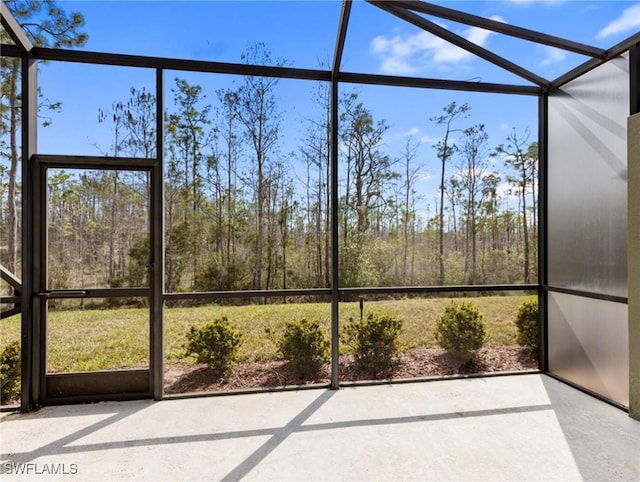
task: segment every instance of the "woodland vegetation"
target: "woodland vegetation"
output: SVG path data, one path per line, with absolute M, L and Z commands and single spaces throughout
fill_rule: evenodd
M 210 89 L 179 74 L 167 80 L 163 128 L 165 292 L 280 289 L 330 287 L 331 279 L 332 222 L 331 215 L 331 117 L 329 84 L 308 82 L 308 95 L 314 102 L 316 115 L 298 120 L 304 131 L 292 148 L 280 79 L 244 75 L 225 88 Z M 376 115 L 358 90 L 342 85 L 339 106 L 338 210 L 339 278 L 340 287 L 478 285 L 536 282 L 538 143 L 530 141 L 528 131 L 512 131 L 505 139 L 490 139 L 485 125 L 467 120 L 473 106 L 453 100 L 445 106 L 428 106 L 422 128 L 438 141 L 428 150 L 409 135 L 399 152 L 388 145 L 389 121 Z M 47 175 L 47 273 L 49 289 L 147 287 L 150 256 L 150 176 L 145 172 L 49 168 Z M 51 314 L 48 336 L 59 338 L 48 355 L 53 371 L 126 367 L 148 363 L 148 309 L 93 310 L 120 303 L 111 298 L 103 304 L 78 300 L 84 311 L 59 312 L 79 305 L 75 299 L 48 303 L 59 311 Z M 19 277 L 21 270 L 21 86 L 19 58 L 1 57 L 0 182 L 0 264 Z M 95 129 L 109 130 L 108 147 L 96 145 L 96 155 L 152 159 L 157 156 L 156 97 L 147 87 L 132 85 L 124 98 L 102 99 Z M 37 46 L 78 48 L 88 41 L 81 13 L 64 13 L 53 1 L 5 0 L 8 7 Z M 250 363 L 273 358 L 275 347 L 265 336 L 265 328 L 278 329 L 277 323 L 300 320 L 300 313 L 316 314 L 314 331 L 328 330 L 328 304 L 315 305 L 310 295 L 299 304 L 234 307 L 248 341 L 244 356 Z M 420 369 L 404 376 L 443 374 L 424 370 L 425 360 L 442 357 L 429 352 L 436 309 L 449 300 L 404 300 L 406 346 L 425 352 L 407 365 Z M 167 307 L 168 362 L 183 363 L 186 332 L 206 323 L 223 308 L 211 305 L 197 308 Z M 513 296 L 481 298 L 487 307 L 498 306 L 491 314 L 489 335 L 492 347 L 514 344 Z M 286 66 L 287 62 L 273 57 L 265 43 L 251 45 L 240 58 L 242 63 Z M 46 128 L 65 105 L 46 98 L 46 84 L 39 93 L 39 118 Z M 20 330 L 16 316 L 0 329 L 0 345 L 11 348 Z M 438 178 L 438 195 L 427 200 L 421 183 L 428 173 Z M 81 353 L 90 336 L 98 336 L 97 351 Z M 342 316 L 356 313 L 355 303 L 342 304 Z M 265 314 L 259 310 L 270 307 L 284 310 Z M 507 350 L 510 361 L 520 352 Z M 9 286 L 2 284 L 2 294 L 10 294 Z M 1 43 L 9 41 L 3 29 Z
M 316 118 L 304 120 L 305 133 L 294 152 L 283 153 L 284 116 L 279 100 L 278 79 L 244 76 L 232 87 L 210 91 L 179 76 L 167 82 L 165 122 L 165 258 L 166 292 L 326 287 L 330 285 L 331 263 L 330 109 L 328 84 L 309 82 L 309 93 L 318 105 Z M 516 283 L 535 282 L 537 225 L 537 142 L 530 142 L 529 133 L 512 131 L 506 139 L 490 139 L 483 124 L 469 125 L 466 119 L 472 106 L 455 102 L 431 110 L 441 114 L 424 121 L 431 135 L 440 139 L 428 156 L 419 153 L 417 141 L 409 137 L 402 152 L 390 152 L 383 141 L 390 125 L 366 106 L 357 91 L 345 88 L 340 99 L 339 138 L 339 270 L 341 287 Z M 149 176 L 136 171 L 48 170 L 49 288 L 146 286 L 149 257 Z M 19 140 L 20 104 L 18 60 L 2 57 L 2 164 L 0 168 L 0 228 L 2 265 L 17 273 L 20 268 L 20 213 Z M 153 93 L 133 85 L 127 98 L 106 100 L 96 118 L 112 132 L 111 144 L 101 155 L 147 158 L 156 157 L 156 100 Z M 87 36 L 79 31 L 83 18 L 57 11 L 67 21 L 64 33 L 40 30 L 39 45 L 82 46 Z M 273 59 L 266 44 L 254 44 L 242 55 L 241 62 L 284 66 L 284 61 Z M 424 214 L 427 203 L 417 186 L 426 169 L 439 178 L 439 195 Z M 64 107 L 51 101 L 42 102 L 42 114 Z M 504 202 L 504 196 L 517 196 L 517 206 Z M 510 192 L 499 189 L 506 181 Z M 8 2 L 11 9 L 21 2 Z

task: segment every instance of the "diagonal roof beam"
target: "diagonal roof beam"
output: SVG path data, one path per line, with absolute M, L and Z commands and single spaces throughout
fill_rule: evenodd
M 394 5 L 417 12 L 436 16 L 442 18 L 496 32 L 506 35 L 580 54 L 596 58 L 604 59 L 606 55 L 606 50 L 550 35 L 516 26 L 451 9 L 418 0 L 395 0 Z
M 622 41 L 606 51 L 606 57 L 602 59 L 591 59 L 560 76 L 551 83 L 549 91 L 552 91 L 560 88 L 567 83 L 573 80 L 607 62 L 623 54 L 636 45 L 640 45 L 640 33 L 637 33 Z
M 0 314 L 0 319 L 5 319 L 20 313 L 22 312 L 20 305 L 16 305 L 13 309 L 2 311 Z
M 33 45 L 27 36 L 24 31 L 8 8 L 4 2 L 5 1 L 0 1 L 0 5 L 1 23 L 17 47 L 19 47 L 22 52 L 26 53 L 30 52 L 33 47 Z
M 551 84 L 548 80 L 537 75 L 517 65 L 502 57 L 497 55 L 434 23 L 408 10 L 396 7 L 389 2 L 377 0 L 368 0 L 366 1 L 394 15 L 459 47 L 504 69 L 537 85 L 546 89 Z
M 332 77 L 336 78 L 339 72 L 346 38 L 347 28 L 349 20 L 352 3 L 352 0 L 343 0 L 336 43 L 332 67 Z
M 14 288 L 16 291 L 21 292 L 22 290 L 22 283 L 14 274 L 7 270 L 4 266 L 0 265 L 0 278 Z

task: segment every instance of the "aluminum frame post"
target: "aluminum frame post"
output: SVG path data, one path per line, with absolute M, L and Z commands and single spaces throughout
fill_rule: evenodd
M 39 276 L 39 264 L 40 242 L 35 215 L 36 206 L 39 200 L 38 192 L 39 184 L 38 168 L 33 157 L 36 151 L 37 131 L 37 62 L 27 53 L 21 57 L 22 93 L 22 208 L 22 280 L 21 361 L 21 411 L 30 411 L 39 400 L 40 374 L 41 358 L 44 354 L 45 347 L 41 346 L 41 339 L 39 327 L 39 300 L 36 295 L 37 289 L 36 283 Z
M 537 246 L 538 250 L 538 301 L 539 353 L 538 357 L 539 369 L 544 372 L 548 372 L 548 292 L 546 288 L 548 284 L 547 270 L 548 256 L 548 238 L 547 234 L 548 224 L 547 183 L 548 167 L 548 94 L 539 95 L 538 110 L 538 232 Z
M 338 227 L 339 223 L 338 166 L 339 150 L 338 146 L 339 110 L 339 76 L 348 25 L 352 4 L 351 0 L 343 0 L 331 72 L 330 106 L 331 116 L 331 157 L 330 161 L 331 179 L 331 300 L 331 388 L 335 390 L 339 388 L 340 383 L 339 370 L 339 306 L 340 298 L 339 275 L 339 236 Z
M 154 399 L 158 400 L 162 399 L 164 392 L 164 269 L 164 88 L 163 69 L 159 67 L 156 71 L 156 161 L 151 172 L 151 248 L 150 281 L 151 285 L 150 336 L 150 384 Z

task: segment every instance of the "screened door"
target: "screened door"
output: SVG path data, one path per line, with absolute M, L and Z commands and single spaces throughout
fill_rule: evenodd
M 104 168 L 78 163 L 42 163 L 41 175 L 41 241 L 44 245 L 40 284 L 41 328 L 43 332 L 42 388 L 45 401 L 63 400 L 69 401 L 147 398 L 153 394 L 151 368 L 153 312 L 151 308 L 152 250 L 152 169 L 141 166 L 128 166 L 122 163 Z

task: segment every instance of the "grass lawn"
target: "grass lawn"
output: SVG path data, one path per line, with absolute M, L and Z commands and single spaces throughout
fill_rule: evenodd
M 82 371 L 147 366 L 149 349 L 149 309 L 121 309 L 53 311 L 49 314 L 49 343 L 47 356 L 49 372 Z M 165 309 L 165 358 L 167 363 L 182 362 L 193 363 L 192 359 L 184 356 L 186 334 L 191 326 L 200 326 L 217 317 L 225 316 L 243 333 L 242 358 L 259 360 L 277 357 L 275 345 L 264 333 L 267 327 L 277 332 L 285 322 L 303 318 L 321 321 L 329 338 L 330 303 L 306 303 L 305 304 L 226 306 L 209 305 L 197 307 Z M 443 308 L 451 302 L 450 298 L 365 301 L 365 316 L 372 312 L 394 316 L 404 320 L 402 340 L 407 348 L 434 345 L 433 325 Z M 483 296 L 472 300 L 484 315 L 488 337 L 487 345 L 515 345 L 516 329 L 514 321 L 518 307 L 528 296 Z M 0 349 L 20 336 L 19 316 L 0 322 Z M 358 302 L 340 304 L 340 322 L 345 324 L 350 317 L 359 318 Z

